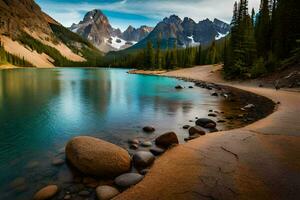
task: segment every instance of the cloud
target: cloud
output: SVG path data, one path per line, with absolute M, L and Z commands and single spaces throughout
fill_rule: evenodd
M 216 18 L 229 22 L 231 19 L 234 0 L 160 0 L 120 0 L 110 1 L 106 0 L 98 1 L 73 1 L 71 2 L 66 0 L 57 2 L 53 0 L 37 0 L 37 1 L 45 11 L 66 26 L 70 26 L 74 22 L 80 21 L 86 12 L 96 8 L 107 12 L 113 26 L 115 26 L 114 22 L 125 27 L 130 24 L 121 18 L 123 17 L 110 17 L 108 12 L 117 12 L 127 14 L 133 14 L 137 16 L 135 22 L 131 18 L 130 23 L 138 24 L 142 25 L 146 22 L 153 25 L 162 19 L 172 14 L 175 14 L 182 18 L 185 17 L 189 17 L 197 21 L 207 18 L 211 19 Z M 249 8 L 258 8 L 260 0 L 249 0 Z M 143 16 L 144 19 L 140 20 L 138 16 Z M 150 19 L 152 20 L 143 20 L 146 18 Z

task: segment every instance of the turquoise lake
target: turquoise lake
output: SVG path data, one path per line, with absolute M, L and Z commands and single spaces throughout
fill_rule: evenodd
M 160 134 L 169 131 L 175 131 L 183 143 L 183 138 L 187 136 L 187 132 L 180 127 L 186 124 L 194 124 L 188 120 L 193 120 L 197 117 L 206 117 L 210 109 L 222 111 L 230 110 L 230 105 L 224 103 L 222 97 L 212 97 L 210 91 L 196 87 L 192 89 L 187 88 L 195 84 L 171 78 L 155 76 L 136 75 L 128 74 L 125 69 L 65 68 L 57 68 L 53 69 L 26 69 L 4 70 L 0 71 L 0 199 L 29 199 L 35 191 L 46 184 L 53 183 L 64 183 L 68 169 L 65 165 L 61 167 L 55 167 L 51 165 L 52 160 L 60 154 L 65 144 L 70 138 L 80 135 L 88 135 L 97 137 L 127 148 L 127 140 L 136 137 L 149 140 Z M 141 128 L 150 124 L 156 128 L 156 132 L 152 134 L 145 134 Z M 177 90 L 173 87 L 179 84 L 187 87 L 183 90 Z M 18 185 L 18 181 L 27 183 L 25 188 Z M 226 128 L 219 125 L 219 129 Z

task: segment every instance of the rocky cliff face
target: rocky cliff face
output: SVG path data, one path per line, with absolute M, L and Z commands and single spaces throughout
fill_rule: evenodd
M 139 28 L 135 28 L 131 26 L 129 26 L 122 34 L 121 36 L 123 40 L 134 42 L 138 42 L 146 37 L 153 29 L 154 28 L 146 26 L 142 26 Z
M 50 67 L 70 61 L 79 62 L 84 62 L 88 60 L 84 56 L 84 51 L 98 51 L 92 45 L 77 35 L 71 32 L 42 11 L 40 7 L 36 4 L 34 0 L 0 0 L 0 40 L 6 51 L 30 62 L 33 66 L 40 67 Z
M 157 38 L 161 38 L 162 47 L 173 46 L 175 44 L 180 47 L 192 46 L 196 45 L 203 44 L 203 45 L 208 44 L 214 40 L 220 39 L 228 34 L 230 30 L 230 26 L 224 22 L 217 19 L 213 21 L 206 19 L 197 23 L 193 20 L 187 17 L 182 20 L 176 15 L 171 15 L 171 16 L 158 23 L 151 33 L 143 40 L 137 44 L 130 49 L 137 48 L 144 48 L 148 40 L 152 41 L 155 45 Z
M 136 43 L 147 36 L 152 29 L 150 27 L 144 26 L 137 29 L 131 26 L 128 27 L 126 31 L 123 34 L 120 29 L 116 29 L 111 26 L 107 17 L 103 14 L 101 10 L 96 9 L 87 13 L 84 17 L 82 21 L 77 24 L 73 24 L 69 29 L 85 38 L 95 45 L 97 48 L 104 52 L 121 50 L 127 48 Z

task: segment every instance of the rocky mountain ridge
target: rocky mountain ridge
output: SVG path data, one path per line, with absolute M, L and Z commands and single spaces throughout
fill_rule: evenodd
M 106 15 L 99 9 L 95 9 L 85 14 L 84 19 L 77 24 L 73 24 L 69 29 L 85 38 L 95 45 L 97 48 L 104 52 L 121 50 L 129 47 L 143 39 L 152 31 L 152 27 L 142 26 L 136 29 L 130 25 L 123 33 L 120 29 L 113 28 L 110 23 Z

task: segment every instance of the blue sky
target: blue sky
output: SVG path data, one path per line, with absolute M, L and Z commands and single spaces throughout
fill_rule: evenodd
M 170 15 L 175 14 L 182 18 L 185 17 L 189 17 L 197 21 L 207 18 L 212 19 L 217 18 L 229 22 L 231 19 L 234 0 L 84 0 L 36 0 L 43 10 L 55 19 L 64 25 L 69 26 L 73 23 L 78 23 L 83 17 L 86 12 L 95 9 L 101 9 L 108 17 L 113 27 L 122 29 L 122 30 L 126 29 L 130 24 L 136 27 L 143 25 L 155 26 L 157 22 Z M 249 7 L 252 8 L 258 9 L 260 0 L 249 0 Z

